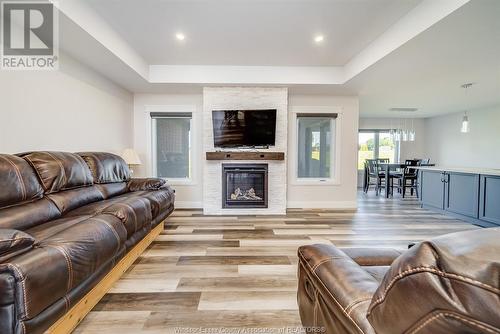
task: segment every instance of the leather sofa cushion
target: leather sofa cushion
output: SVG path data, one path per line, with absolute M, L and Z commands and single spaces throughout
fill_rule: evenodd
M 67 213 L 67 212 L 88 204 L 94 202 L 100 201 L 104 199 L 103 195 L 96 186 L 89 186 L 75 189 L 67 190 L 47 195 L 48 198 L 55 203 L 61 213 Z
M 367 316 L 370 322 L 377 332 L 391 334 L 417 331 L 423 333 L 487 332 L 493 328 L 500 328 L 500 319 L 497 314 L 500 307 L 500 254 L 497 249 L 500 238 L 500 228 L 489 228 L 444 235 L 416 245 L 395 260 L 373 297 Z M 462 326 L 462 330 L 456 330 Z
M 20 230 L 25 230 L 30 228 L 57 218 L 61 216 L 61 214 L 59 210 L 53 202 L 46 198 L 41 199 L 26 204 L 8 207 L 0 210 L 0 228 L 8 228 Z
M 309 305 L 299 305 L 301 310 L 313 308 L 319 311 L 323 320 L 319 323 L 330 323 L 332 332 L 374 333 L 365 316 L 372 297 L 378 286 L 378 281 L 371 275 L 339 249 L 330 245 L 319 244 L 300 247 L 298 251 L 299 259 L 299 285 L 305 288 L 299 290 L 298 302 Z M 310 315 L 304 311 L 301 315 L 304 324 L 315 324 L 317 319 L 307 319 Z M 334 319 L 342 319 L 342 323 L 335 323 Z
M 131 197 L 116 202 L 105 208 L 101 213 L 113 215 L 121 220 L 127 231 L 127 239 L 131 237 L 136 232 L 142 229 L 146 226 L 146 231 L 151 230 L 152 212 L 150 203 L 147 199 Z
M 64 190 L 91 185 L 93 184 L 93 179 L 90 170 L 85 162 L 79 155 L 66 152 L 55 152 L 41 151 L 23 154 L 22 157 L 30 163 L 37 173 L 46 194 L 50 194 Z
M 130 178 L 130 171 L 125 161 L 119 156 L 111 153 L 101 152 L 79 152 L 78 155 L 82 157 L 90 168 L 95 184 L 101 184 L 121 182 L 127 182 Z
M 21 231 L 10 229 L 0 229 L 0 263 L 14 256 L 18 255 L 27 251 L 31 249 L 35 243 L 35 239 L 31 236 Z
M 15 279 L 16 289 L 19 293 L 17 297 L 19 301 L 16 305 L 16 311 L 21 319 L 31 319 L 58 300 L 62 298 L 67 298 L 69 292 L 83 282 L 107 263 L 123 252 L 126 236 L 126 230 L 119 219 L 111 215 L 99 215 L 81 222 L 61 231 L 44 240 L 33 250 L 11 259 L 8 263 L 0 264 L 0 275 L 5 273 L 9 274 Z
M 147 198 L 150 202 L 151 207 L 152 211 L 152 217 L 155 218 L 160 215 L 161 212 L 168 210 L 174 205 L 175 199 L 175 194 L 173 190 L 170 186 L 164 185 L 158 190 L 142 191 L 137 191 L 128 193 L 121 196 L 130 196 L 143 198 Z
M 136 191 L 153 190 L 157 190 L 159 189 L 167 183 L 164 179 L 156 178 L 132 178 L 128 183 L 128 191 L 132 192 Z
M 125 182 L 120 182 L 118 183 L 96 184 L 96 188 L 102 193 L 104 199 L 108 199 L 113 197 L 118 196 L 127 192 L 127 183 Z
M 26 234 L 27 233 L 35 238 L 39 242 L 43 241 L 73 226 L 81 223 L 92 217 L 89 215 L 80 215 L 82 216 L 64 217 L 53 220 L 26 230 Z
M 86 215 L 109 214 L 118 218 L 124 225 L 127 231 L 127 238 L 147 225 L 147 229 L 151 230 L 152 212 L 151 205 L 148 199 L 125 194 L 120 196 L 106 200 L 93 203 L 79 208 L 68 213 L 67 217 Z
M 43 190 L 34 171 L 28 163 L 23 159 L 14 155 L 0 154 L 0 208 L 4 208 L 22 203 L 33 201 L 39 199 L 43 196 Z

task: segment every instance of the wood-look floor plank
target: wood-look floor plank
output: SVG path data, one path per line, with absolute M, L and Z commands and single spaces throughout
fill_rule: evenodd
M 178 310 L 182 309 L 186 311 L 197 309 L 200 298 L 200 292 L 165 292 L 163 293 L 108 293 L 93 310 L 96 311 L 161 311 Z
M 201 210 L 191 209 L 175 210 L 162 233 L 80 325 L 74 333 L 98 334 L 102 333 L 121 334 L 180 334 L 179 328 L 269 328 L 268 333 L 275 333 L 271 328 L 301 326 L 296 303 L 297 269 L 297 248 L 302 245 L 319 243 L 334 244 L 339 247 L 395 248 L 405 250 L 409 242 L 416 242 L 443 234 L 479 228 L 465 222 L 420 208 L 418 201 L 413 198 L 408 199 L 376 197 L 371 192 L 367 195 L 360 192 L 357 211 L 347 210 L 317 209 L 313 210 L 289 209 L 287 215 L 243 216 L 204 216 Z M 234 333 L 226 329 L 225 334 Z
M 294 310 L 298 309 L 296 292 L 266 291 L 243 291 L 245 292 L 236 291 L 231 293 L 210 291 L 211 292 L 202 292 L 198 308 L 200 310 L 286 310 Z
M 241 256 L 224 255 L 220 256 L 180 256 L 178 263 L 179 266 L 186 265 L 232 265 L 255 264 L 290 264 L 288 258 L 285 256 L 253 256 L 255 255 Z

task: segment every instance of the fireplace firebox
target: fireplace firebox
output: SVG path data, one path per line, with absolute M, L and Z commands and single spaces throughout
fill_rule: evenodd
M 222 164 L 222 208 L 268 208 L 268 164 Z

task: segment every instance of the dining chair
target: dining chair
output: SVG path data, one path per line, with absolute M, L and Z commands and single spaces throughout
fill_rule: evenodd
M 379 164 L 378 159 L 365 159 L 365 169 L 366 179 L 365 188 L 364 190 L 366 194 L 369 190 L 369 187 L 374 184 L 376 192 L 377 196 L 381 185 L 382 180 L 385 176 L 385 172 L 381 171 Z M 375 179 L 375 183 L 371 183 L 373 179 Z
M 418 174 L 419 174 L 417 169 L 410 167 L 415 167 L 421 165 L 421 161 L 413 159 L 414 160 L 405 160 L 405 168 L 401 174 L 394 175 L 394 177 L 398 179 L 398 191 L 402 193 L 402 197 L 405 198 L 406 193 L 406 189 L 409 188 L 413 197 L 414 190 L 418 199 L 419 196 L 418 191 Z

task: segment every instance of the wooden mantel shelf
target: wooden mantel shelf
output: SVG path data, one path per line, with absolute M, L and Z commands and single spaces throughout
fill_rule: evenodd
M 206 152 L 206 160 L 285 160 L 285 153 L 283 152 L 238 152 L 221 151 L 217 152 Z

